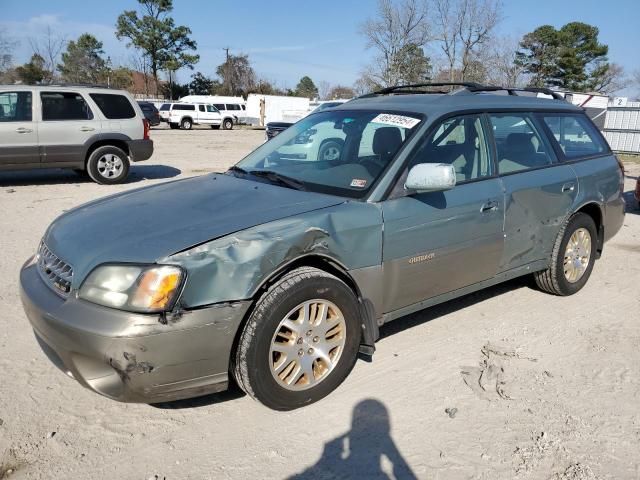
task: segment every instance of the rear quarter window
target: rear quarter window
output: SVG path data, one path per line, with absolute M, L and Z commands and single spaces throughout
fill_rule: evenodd
M 577 114 L 554 114 L 548 115 L 544 114 L 543 120 L 555 138 L 567 159 L 573 159 L 601 154 L 609 150 L 608 149 L 602 138 L 592 125 L 583 115 Z
M 134 118 L 136 115 L 135 111 L 128 98 L 122 95 L 114 94 L 91 93 L 90 96 L 95 103 L 96 103 L 103 114 L 108 119 L 125 119 Z

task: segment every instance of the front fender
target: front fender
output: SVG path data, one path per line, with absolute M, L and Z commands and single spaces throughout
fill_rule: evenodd
M 160 263 L 177 264 L 186 269 L 189 275 L 179 303 L 185 308 L 194 308 L 216 303 L 250 299 L 271 277 L 296 260 L 311 255 L 322 256 L 343 266 L 348 271 L 380 265 L 382 252 L 382 215 L 377 205 L 359 202 L 346 202 L 338 205 L 290 217 L 249 228 L 206 243 L 160 260 Z

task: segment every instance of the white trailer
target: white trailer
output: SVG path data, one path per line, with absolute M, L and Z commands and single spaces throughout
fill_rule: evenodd
M 295 122 L 306 115 L 309 110 L 310 101 L 308 98 L 298 97 L 255 94 L 249 94 L 246 104 L 246 122 L 252 125 L 259 126 L 265 126 L 270 122 Z

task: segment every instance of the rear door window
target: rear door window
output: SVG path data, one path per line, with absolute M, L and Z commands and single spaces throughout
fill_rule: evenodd
M 500 174 L 510 173 L 548 166 L 555 162 L 555 156 L 547 138 L 540 133 L 531 116 L 527 114 L 490 114 L 489 116 L 496 144 L 498 163 L 498 170 Z
M 0 93 L 0 122 L 25 122 L 32 121 L 32 96 L 31 92 L 23 92 L 4 92 Z
M 225 105 L 226 104 L 214 104 L 215 107 L 219 110 L 226 110 Z
M 199 111 L 201 112 L 205 112 L 206 110 L 204 105 L 199 105 Z
M 79 93 L 69 92 L 41 92 L 42 114 L 43 121 L 62 121 L 85 120 L 93 119 L 93 114 L 90 108 L 84 99 Z
M 92 93 L 89 95 L 96 104 L 107 119 L 127 119 L 134 118 L 136 115 L 135 111 L 128 98 L 123 95 L 114 94 Z
M 179 110 L 190 111 L 194 111 L 195 109 L 195 105 L 183 104 L 176 104 L 173 106 L 173 110 Z
M 600 154 L 608 150 L 603 140 L 588 120 L 581 115 L 556 114 L 550 115 L 544 114 L 543 119 L 550 130 L 567 158 L 572 159 Z

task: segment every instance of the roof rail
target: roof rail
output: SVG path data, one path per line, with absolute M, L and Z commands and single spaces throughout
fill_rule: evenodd
M 92 88 L 96 88 L 113 89 L 113 87 L 104 84 L 82 83 L 73 83 L 55 82 L 57 83 L 45 84 L 22 84 L 27 86 L 50 87 L 73 87 Z
M 431 93 L 450 93 L 439 91 L 432 92 L 416 89 L 427 87 L 449 87 L 459 86 L 468 89 L 485 87 L 483 85 L 473 82 L 436 82 L 434 83 L 423 83 L 399 85 L 388 87 L 363 95 L 357 98 L 366 98 L 379 95 L 386 95 L 396 93 L 396 94 Z
M 485 86 L 479 85 L 474 87 L 467 87 L 467 90 L 473 93 L 499 91 L 506 91 L 509 95 L 518 96 L 517 92 L 523 92 L 540 93 L 548 95 L 557 100 L 565 100 L 565 98 L 559 93 L 548 88 L 542 87 L 520 87 L 522 88 L 515 87 L 493 86 Z

